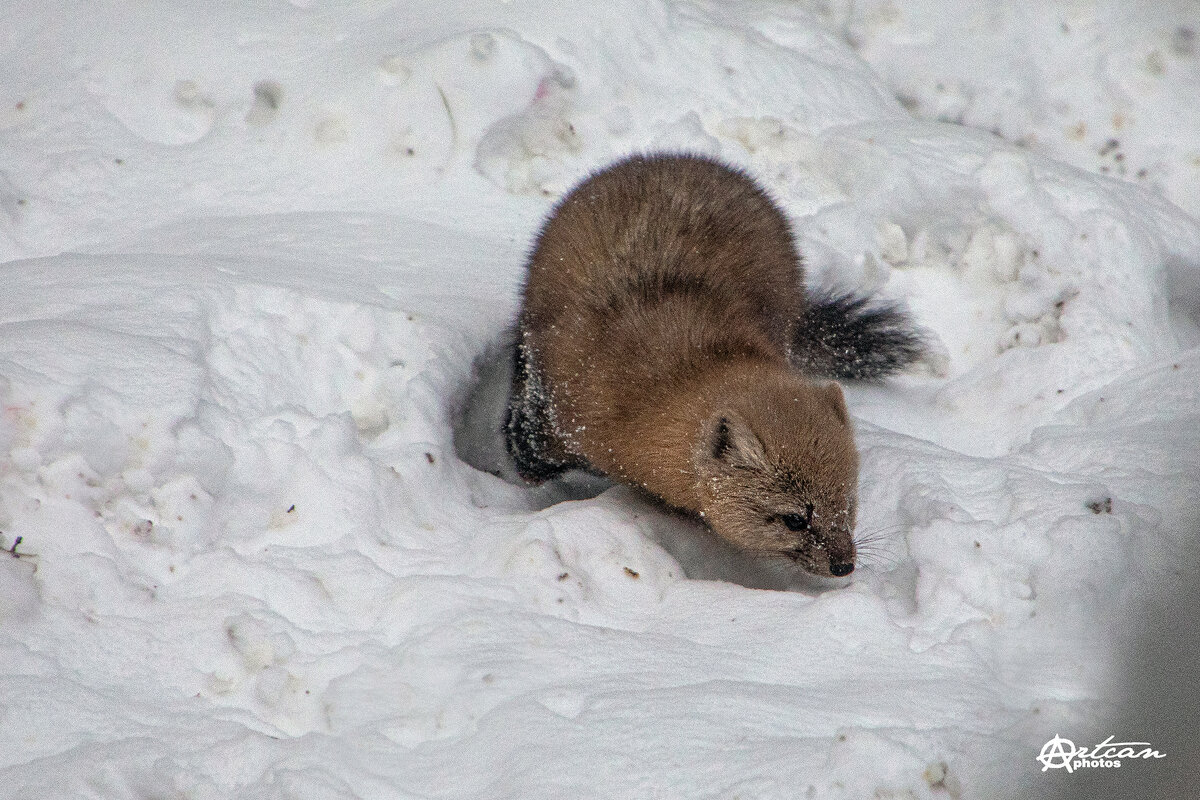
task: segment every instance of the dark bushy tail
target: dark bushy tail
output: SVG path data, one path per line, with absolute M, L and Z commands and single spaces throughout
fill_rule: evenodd
M 810 293 L 807 312 L 798 320 L 793 334 L 791 360 L 794 366 L 808 374 L 844 380 L 875 380 L 899 371 L 919 360 L 926 351 L 925 341 L 908 313 L 896 305 L 873 302 L 870 297 L 852 292 Z

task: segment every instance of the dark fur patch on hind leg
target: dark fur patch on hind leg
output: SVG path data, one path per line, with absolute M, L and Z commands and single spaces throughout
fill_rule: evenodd
M 506 448 L 519 474 L 524 480 L 534 483 L 541 483 L 554 478 L 572 468 L 586 468 L 586 462 L 562 456 L 562 448 L 554 433 L 549 398 L 539 372 L 529 358 L 526 346 L 519 341 L 515 349 L 512 386 L 504 426 Z

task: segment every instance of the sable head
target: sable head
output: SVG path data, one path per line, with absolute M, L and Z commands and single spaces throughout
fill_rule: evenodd
M 856 516 L 858 457 L 842 393 L 837 384 L 813 385 L 789 374 L 740 392 L 707 421 L 694 456 L 700 487 L 703 517 L 717 534 L 749 552 L 787 557 L 809 572 L 824 576 L 845 576 L 854 570 L 856 553 L 853 538 Z

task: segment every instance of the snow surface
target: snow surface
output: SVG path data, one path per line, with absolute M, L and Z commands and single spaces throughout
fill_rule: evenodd
M 984 2 L 731 3 L 616 0 L 582 7 L 543 0 L 403 2 L 109 3 L 14 4 L 0 33 L 0 249 L 6 290 L 0 298 L 0 544 L 20 557 L 0 556 L 0 798 L 916 798 L 1196 796 L 1196 535 L 1200 530 L 1200 104 L 1199 22 L 1193 5 L 1055 1 L 1026 12 Z M 908 302 L 937 344 L 926 373 L 847 391 L 862 453 L 860 532 L 872 540 L 852 581 L 821 583 L 746 559 L 628 490 L 578 478 L 533 490 L 506 480 L 498 424 L 523 253 L 556 195 L 623 152 L 681 148 L 719 155 L 756 173 L 791 216 L 814 283 L 865 287 Z M 1042 771 L 1034 756 L 1056 733 L 1082 744 L 1112 736 L 1154 743 L 1167 759 L 1084 775 Z

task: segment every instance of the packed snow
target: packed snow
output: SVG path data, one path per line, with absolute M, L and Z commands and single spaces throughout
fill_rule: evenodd
M 1034 13 L 982 1 L 738 3 L 617 0 L 583 6 L 548 1 L 183 3 L 13 4 L 0 34 L 0 262 L 0 671 L 0 798 L 373 798 L 920 798 L 1195 797 L 1200 419 L 1200 16 L 1190 4 L 1050 1 Z M 907 304 L 933 343 L 923 368 L 883 384 L 846 387 L 862 458 L 859 523 L 863 562 L 851 579 L 822 581 L 731 551 L 702 527 L 627 489 L 579 474 L 534 489 L 514 478 L 499 433 L 523 260 L 541 219 L 576 180 L 625 153 L 664 150 L 708 153 L 749 169 L 790 215 L 812 285 L 858 288 Z M 1111 737 L 1149 743 L 1165 756 L 1109 768 L 1046 771 L 1036 757 L 1056 735 L 1085 747 Z

